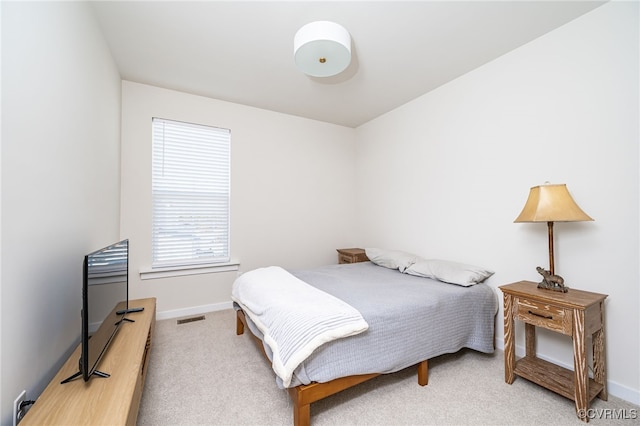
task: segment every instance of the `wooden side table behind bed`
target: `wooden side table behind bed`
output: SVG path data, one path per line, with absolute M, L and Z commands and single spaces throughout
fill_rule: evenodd
M 352 263 L 365 262 L 369 260 L 364 249 L 358 248 L 343 248 L 341 249 L 337 249 L 338 255 L 338 260 L 339 264 L 348 264 Z

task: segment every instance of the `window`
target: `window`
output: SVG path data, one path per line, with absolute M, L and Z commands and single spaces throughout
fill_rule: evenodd
M 152 268 L 174 267 L 229 262 L 230 158 L 230 130 L 195 124 L 153 118 L 152 193 Z

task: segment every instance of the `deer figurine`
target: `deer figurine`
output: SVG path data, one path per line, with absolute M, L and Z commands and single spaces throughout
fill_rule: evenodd
M 537 288 L 547 289 L 561 292 L 565 293 L 569 290 L 564 284 L 564 280 L 561 276 L 553 274 L 546 270 L 541 267 L 537 267 L 536 269 L 539 274 L 543 277 L 543 280 L 538 284 Z

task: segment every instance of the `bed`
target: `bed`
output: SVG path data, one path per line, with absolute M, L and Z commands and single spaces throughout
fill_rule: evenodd
M 238 294 L 232 296 L 237 315 L 236 332 L 239 336 L 248 328 L 265 356 L 273 363 L 276 374 L 276 383 L 280 388 L 287 389 L 294 403 L 294 425 L 308 425 L 310 421 L 310 404 L 321 399 L 382 374 L 392 373 L 416 364 L 419 385 L 424 386 L 428 384 L 428 359 L 467 348 L 487 353 L 494 352 L 494 324 L 498 306 L 498 298 L 494 290 L 484 283 L 466 286 L 452 284 L 368 262 L 362 263 L 331 265 L 309 270 L 287 271 L 291 275 L 324 294 L 337 298 L 360 313 L 367 326 L 364 330 L 321 344 L 300 362 L 289 377 L 283 379 L 275 367 L 273 344 L 269 344 L 269 336 L 265 339 L 262 325 L 247 306 L 250 302 Z

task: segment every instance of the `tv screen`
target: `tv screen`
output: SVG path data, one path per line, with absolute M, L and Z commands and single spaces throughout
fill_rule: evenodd
M 84 256 L 83 267 L 81 353 L 78 372 L 61 383 L 65 383 L 81 375 L 86 382 L 94 375 L 109 377 L 107 373 L 97 370 L 99 362 L 122 323 L 126 320 L 125 315 L 129 312 L 128 307 L 128 263 L 129 241 L 125 239 Z

